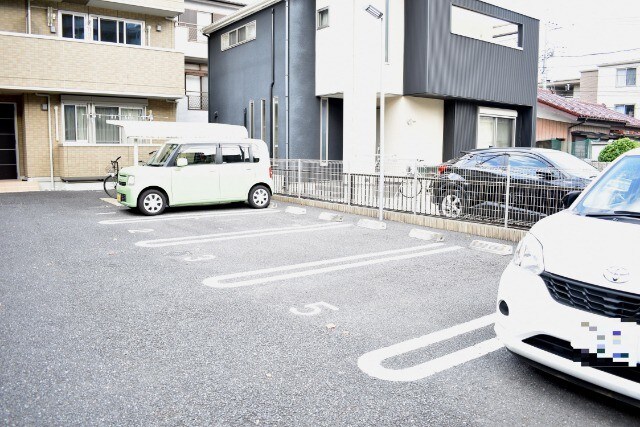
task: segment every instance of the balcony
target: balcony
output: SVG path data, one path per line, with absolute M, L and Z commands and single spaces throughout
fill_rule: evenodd
M 177 99 L 184 96 L 184 58 L 181 52 L 165 49 L 122 45 L 65 39 L 56 37 L 29 35 L 18 33 L 0 32 L 0 57 L 12 59 L 0 64 L 0 85 L 1 89 L 40 91 L 52 93 L 67 93 L 165 98 Z
M 208 56 L 208 38 L 202 34 L 202 30 L 203 26 L 198 26 L 194 24 L 179 22 L 176 28 L 176 49 L 184 53 L 187 60 L 205 61 Z
M 184 12 L 184 0 L 85 0 L 88 6 L 106 9 L 126 11 L 159 16 L 176 16 Z
M 209 100 L 208 93 L 204 92 L 191 92 L 187 91 L 186 94 L 188 102 L 188 110 L 203 110 L 208 111 L 208 102 Z

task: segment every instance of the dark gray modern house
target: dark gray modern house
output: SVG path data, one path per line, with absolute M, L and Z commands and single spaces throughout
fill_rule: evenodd
M 532 146 L 535 138 L 539 22 L 535 19 L 476 0 L 263 0 L 214 23 L 203 31 L 209 36 L 209 121 L 245 125 L 252 137 L 266 140 L 275 158 L 335 160 L 346 160 L 359 169 L 369 169 L 377 153 L 380 136 L 380 94 L 385 93 L 385 155 L 401 159 L 422 159 L 434 163 L 454 157 L 464 150 L 493 146 Z

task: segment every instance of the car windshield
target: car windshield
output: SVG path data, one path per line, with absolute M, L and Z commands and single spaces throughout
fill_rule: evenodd
M 571 175 L 582 178 L 591 179 L 598 175 L 599 171 L 594 167 L 586 162 L 568 153 L 556 150 L 547 150 L 544 154 L 551 162 L 555 164 L 557 168 Z
M 171 156 L 171 155 L 175 150 L 178 146 L 178 144 L 166 144 L 152 156 L 147 163 L 148 166 L 164 166 L 167 162 Z
M 640 156 L 628 156 L 617 163 L 603 175 L 589 191 L 576 208 L 577 212 L 583 215 L 614 214 L 620 213 L 629 215 L 634 214 L 640 215 Z

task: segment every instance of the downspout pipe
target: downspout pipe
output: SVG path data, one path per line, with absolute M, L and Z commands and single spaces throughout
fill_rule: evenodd
M 285 37 L 285 157 L 287 161 L 289 158 L 289 92 L 290 88 L 289 83 L 290 48 L 290 0 L 286 0 L 285 4 L 286 10 Z
M 55 190 L 54 174 L 53 155 L 53 143 L 52 139 L 51 116 L 51 106 L 50 95 L 46 94 L 40 94 L 36 93 L 35 95 L 39 97 L 43 97 L 47 98 L 47 113 L 48 127 L 49 149 L 50 175 L 50 179 L 51 185 L 52 190 Z
M 26 30 L 27 34 L 31 34 L 31 0 L 27 0 L 26 3 L 26 9 L 27 7 L 26 14 Z
M 211 36 L 212 34 L 208 34 L 203 33 L 204 36 L 207 37 L 207 50 L 208 48 L 207 57 L 207 75 L 208 95 L 209 99 L 208 100 L 208 122 L 213 123 L 211 111 L 212 111 L 211 102 L 212 85 L 211 82 L 212 80 L 210 76 L 212 72 L 211 65 L 211 51 L 212 53 L 211 45 L 212 41 Z M 186 94 L 186 86 L 185 88 L 185 96 Z
M 275 123 L 273 122 L 275 117 L 274 110 L 274 96 L 275 74 L 275 10 L 273 7 L 271 10 L 271 73 L 270 96 L 271 110 L 270 131 L 270 137 L 271 153 L 273 158 L 275 158 L 275 154 L 274 135 L 274 127 Z

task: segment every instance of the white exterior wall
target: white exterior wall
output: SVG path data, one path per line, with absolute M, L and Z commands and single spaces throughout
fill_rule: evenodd
M 617 87 L 617 83 L 616 79 L 617 73 L 617 69 L 622 68 L 636 68 L 640 71 L 640 61 L 633 63 L 599 67 L 598 76 L 597 103 L 605 104 L 609 109 L 614 109 L 616 105 L 635 105 L 635 111 L 636 117 L 640 117 L 640 72 L 636 77 L 636 86 L 632 87 Z
M 175 44 L 176 50 L 180 51 L 184 53 L 186 62 L 206 64 L 208 60 L 208 40 L 204 35 L 200 36 L 198 41 L 190 42 L 188 38 L 190 28 L 182 26 L 176 26 L 175 31 L 176 36 Z M 185 97 L 178 101 L 177 105 L 176 118 L 177 122 L 208 122 L 208 112 L 205 110 L 189 110 L 187 98 Z M 194 10 L 198 11 L 223 15 L 227 15 L 235 12 L 238 8 L 230 5 L 218 4 L 213 2 L 209 3 L 186 0 L 184 3 L 184 9 Z M 189 86 L 185 90 L 190 91 Z
M 443 151 L 444 101 L 433 99 L 404 96 L 387 98 L 387 103 L 385 137 L 386 141 L 385 145 L 386 157 L 402 160 L 419 159 L 434 164 L 442 161 Z
M 384 29 L 379 21 L 364 10 L 370 3 L 381 11 L 385 12 L 385 0 L 316 0 L 316 11 L 329 6 L 329 27 L 316 31 L 316 96 L 336 96 L 344 98 L 343 143 L 343 157 L 347 162 L 349 168 L 354 171 L 371 172 L 375 166 L 377 105 L 380 89 L 380 74 Z M 389 62 L 384 65 L 384 90 L 389 95 L 401 95 L 403 91 L 404 25 L 404 0 L 392 0 L 390 4 L 389 23 Z

